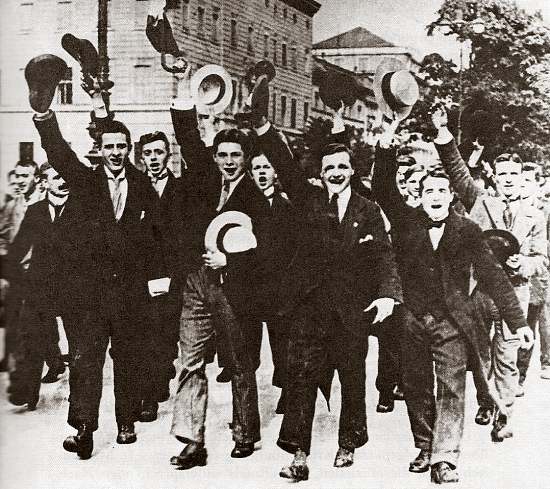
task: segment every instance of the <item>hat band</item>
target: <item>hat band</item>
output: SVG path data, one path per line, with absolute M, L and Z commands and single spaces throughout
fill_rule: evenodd
M 234 223 L 229 223 L 222 226 L 222 227 L 219 231 L 217 236 L 216 243 L 218 250 L 225 254 L 227 253 L 224 246 L 223 245 L 223 241 L 226 233 L 231 229 L 240 226 L 240 224 Z
M 391 78 L 396 72 L 388 72 L 383 76 L 381 86 L 383 96 L 390 108 L 394 111 L 405 108 L 408 105 L 399 101 L 393 94 L 391 90 Z

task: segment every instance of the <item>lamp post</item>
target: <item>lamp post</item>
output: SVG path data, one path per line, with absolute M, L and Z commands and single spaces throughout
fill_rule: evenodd
M 99 64 L 98 81 L 103 90 L 103 96 L 107 112 L 111 118 L 113 114 L 109 111 L 110 101 L 110 94 L 109 89 L 114 85 L 109 79 L 109 63 L 107 38 L 108 28 L 108 4 L 109 0 L 98 0 L 98 21 L 97 25 L 98 35 L 98 46 Z M 93 145 L 86 157 L 89 160 L 92 167 L 97 167 L 100 163 L 102 158 L 99 149 L 98 141 L 99 135 L 93 111 L 90 113 L 91 121 L 87 128 L 89 135 L 93 141 Z

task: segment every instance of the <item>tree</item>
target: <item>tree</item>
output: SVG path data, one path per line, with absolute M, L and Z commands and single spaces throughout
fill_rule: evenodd
M 406 125 L 410 131 L 419 131 L 427 140 L 431 136 L 426 112 L 435 101 L 444 101 L 451 110 L 455 125 L 455 133 L 461 132 L 463 137 L 462 148 L 467 148 L 480 132 L 485 132 L 486 158 L 505 152 L 517 152 L 526 160 L 550 160 L 550 30 L 543 25 L 540 13 L 530 14 L 519 8 L 514 0 L 479 0 L 475 2 L 463 0 L 445 0 L 438 12 L 438 18 L 427 26 L 428 36 L 437 30 L 446 35 L 455 36 L 459 42 L 470 46 L 470 56 L 460 71 L 451 61 L 445 60 L 438 55 L 426 56 L 419 74 L 425 79 L 427 87 L 422 100 L 418 103 Z M 476 111 L 484 114 L 480 122 L 476 118 Z M 474 29 L 481 25 L 484 29 Z

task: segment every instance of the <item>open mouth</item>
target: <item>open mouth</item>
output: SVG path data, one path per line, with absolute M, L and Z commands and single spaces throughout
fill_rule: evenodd
M 432 207 L 432 209 L 441 209 L 443 207 L 442 204 L 434 204 L 430 207 Z
M 260 176 L 258 179 L 259 183 L 263 184 L 267 183 L 267 178 L 264 176 Z
M 237 169 L 233 167 L 229 168 L 224 168 L 224 171 L 227 175 L 232 176 L 236 173 Z
M 343 176 L 332 176 L 327 180 L 332 184 L 339 185 L 343 183 L 345 179 L 345 177 Z

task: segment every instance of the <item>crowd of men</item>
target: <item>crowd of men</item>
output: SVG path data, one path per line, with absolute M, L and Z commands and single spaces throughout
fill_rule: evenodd
M 466 371 L 473 371 L 479 402 L 476 423 L 493 424 L 491 439 L 497 443 L 511 436 L 514 399 L 522 394 L 537 325 L 540 329 L 542 378 L 550 380 L 550 337 L 547 313 L 547 242 L 548 206 L 539 189 L 540 167 L 507 153 L 494 159 L 491 178 L 474 178 L 448 129 L 445 109 L 439 105 L 431 111 L 440 161 L 426 168 L 395 145 L 395 131 L 405 115 L 387 75 L 382 83 L 393 118 L 382 120 L 370 190 L 354 174 L 353 157 L 339 109 L 334 112 L 334 127 L 324 146 L 319 163 L 320 186 L 310 183 L 283 135 L 268 121 L 269 84 L 267 74 L 258 74 L 249 103 L 249 130 L 231 127 L 215 132 L 209 118 L 201 135 L 187 74 L 179 78 L 178 96 L 169 109 L 184 165 L 179 179 L 167 168 L 171 153 L 168 137 L 159 131 L 139 136 L 143 173 L 128 161 L 133 141 L 126 126 L 108 115 L 100 83 L 88 75 L 83 82 L 96 114 L 102 163 L 95 169 L 80 161 L 61 133 L 51 103 L 58 58 L 48 55 L 33 59 L 27 69 L 33 119 L 48 160 L 40 167 L 22 160 L 9 175 L 10 190 L 2 214 L 2 288 L 6 294 L 3 313 L 7 341 L 4 362 L 11 356 L 9 402 L 33 409 L 39 400 L 40 382 L 56 381 L 68 362 L 70 392 L 68 422 L 76 431 L 62 446 L 82 459 L 91 458 L 101 396 L 106 351 L 113 359 L 117 444 L 136 443 L 135 423 L 155 421 L 159 404 L 169 399 L 175 359 L 180 358 L 171 434 L 184 446 L 169 462 L 183 470 L 207 464 L 205 423 L 209 396 L 205 366 L 216 356 L 222 370 L 217 380 L 232 383 L 232 458 L 250 457 L 261 437 L 256 375 L 260 362 L 262 323 L 266 323 L 274 363 L 273 385 L 282 389 L 276 412 L 283 415 L 277 445 L 294 457 L 279 475 L 295 481 L 307 480 L 317 389 L 329 400 L 334 374 L 337 370 L 342 392 L 335 467 L 352 466 L 355 451 L 369 441 L 365 401 L 365 364 L 369 334 L 376 330 L 380 341 L 378 412 L 391 412 L 395 398 L 405 400 L 418 456 L 409 465 L 410 472 L 430 472 L 434 483 L 456 482 L 463 426 Z M 63 357 L 57 345 L 60 318 L 68 340 L 69 356 Z M 41 380 L 44 360 L 50 369 Z

